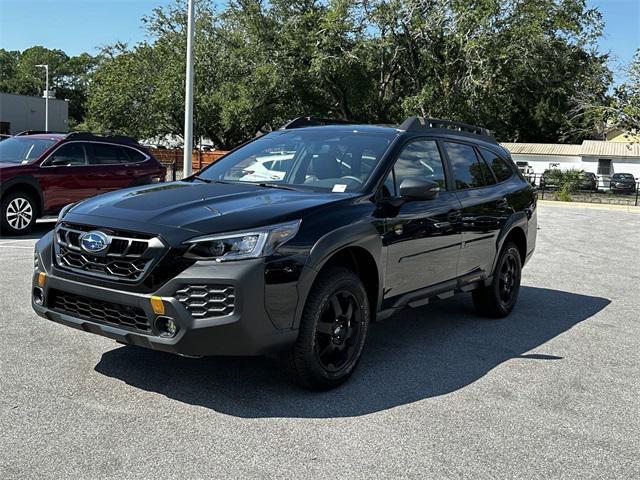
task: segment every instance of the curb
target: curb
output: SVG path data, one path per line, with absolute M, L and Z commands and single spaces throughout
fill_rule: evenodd
M 582 208 L 613 211 L 623 211 L 635 213 L 640 213 L 640 207 L 637 207 L 629 205 L 603 204 L 580 202 L 567 202 L 551 200 L 538 200 L 538 203 L 547 206 L 575 208 Z

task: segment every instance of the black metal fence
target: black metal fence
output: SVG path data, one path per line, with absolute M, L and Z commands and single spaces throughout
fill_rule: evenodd
M 568 194 L 572 200 L 593 203 L 599 203 L 640 206 L 640 184 L 638 179 L 627 187 L 618 186 L 618 182 L 611 180 L 610 176 L 596 176 L 595 182 L 591 181 L 587 177 L 582 181 L 571 186 L 566 193 L 561 192 L 561 185 L 556 185 L 554 177 L 541 174 L 524 174 L 524 176 L 531 184 L 537 188 L 539 199 L 559 200 L 563 195 Z

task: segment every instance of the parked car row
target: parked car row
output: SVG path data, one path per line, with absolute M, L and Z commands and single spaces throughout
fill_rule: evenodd
M 558 189 L 562 181 L 562 171 L 558 169 L 546 169 L 541 176 L 531 175 L 524 175 L 533 185 L 546 190 L 553 190 Z M 631 173 L 616 173 L 611 176 L 608 187 L 608 191 L 612 193 L 635 193 L 637 188 L 637 180 Z M 596 192 L 603 190 L 607 190 L 606 181 L 602 181 L 605 185 L 603 189 L 600 187 L 598 177 L 594 172 L 580 172 L 580 177 L 577 183 L 577 189 L 581 191 Z
M 104 136 L 75 132 L 66 134 L 28 131 L 0 142 L 0 198 L 1 212 L 0 231 L 11 234 L 26 233 L 33 227 L 37 218 L 57 213 L 66 205 L 103 193 L 127 187 L 164 182 L 166 170 L 147 149 L 129 137 Z

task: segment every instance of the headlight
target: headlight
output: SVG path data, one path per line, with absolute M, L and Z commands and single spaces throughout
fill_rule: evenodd
M 295 236 L 299 229 L 301 220 L 284 223 L 247 231 L 208 236 L 198 237 L 184 243 L 190 245 L 184 257 L 200 260 L 215 260 L 219 262 L 225 261 L 255 258 L 271 254 L 281 246 Z

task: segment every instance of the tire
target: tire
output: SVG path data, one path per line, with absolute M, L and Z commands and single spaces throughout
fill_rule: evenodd
M 502 318 L 507 316 L 513 309 L 516 304 L 520 287 L 522 267 L 520 253 L 514 242 L 508 242 L 503 248 L 499 256 L 493 276 L 492 283 L 488 286 L 484 286 L 477 289 L 472 292 L 473 302 L 476 310 L 480 315 L 491 318 Z
M 298 338 L 293 348 L 279 357 L 280 363 L 291 379 L 303 387 L 314 390 L 325 390 L 333 388 L 341 384 L 349 378 L 359 361 L 365 342 L 369 324 L 370 310 L 367 294 L 361 280 L 350 270 L 338 267 L 330 267 L 321 273 L 309 292 L 302 316 Z
M 37 207 L 33 196 L 27 193 L 16 191 L 8 194 L 2 199 L 1 206 L 1 212 L 0 229 L 3 234 L 9 234 L 16 235 L 29 233 L 35 224 L 37 217 Z

